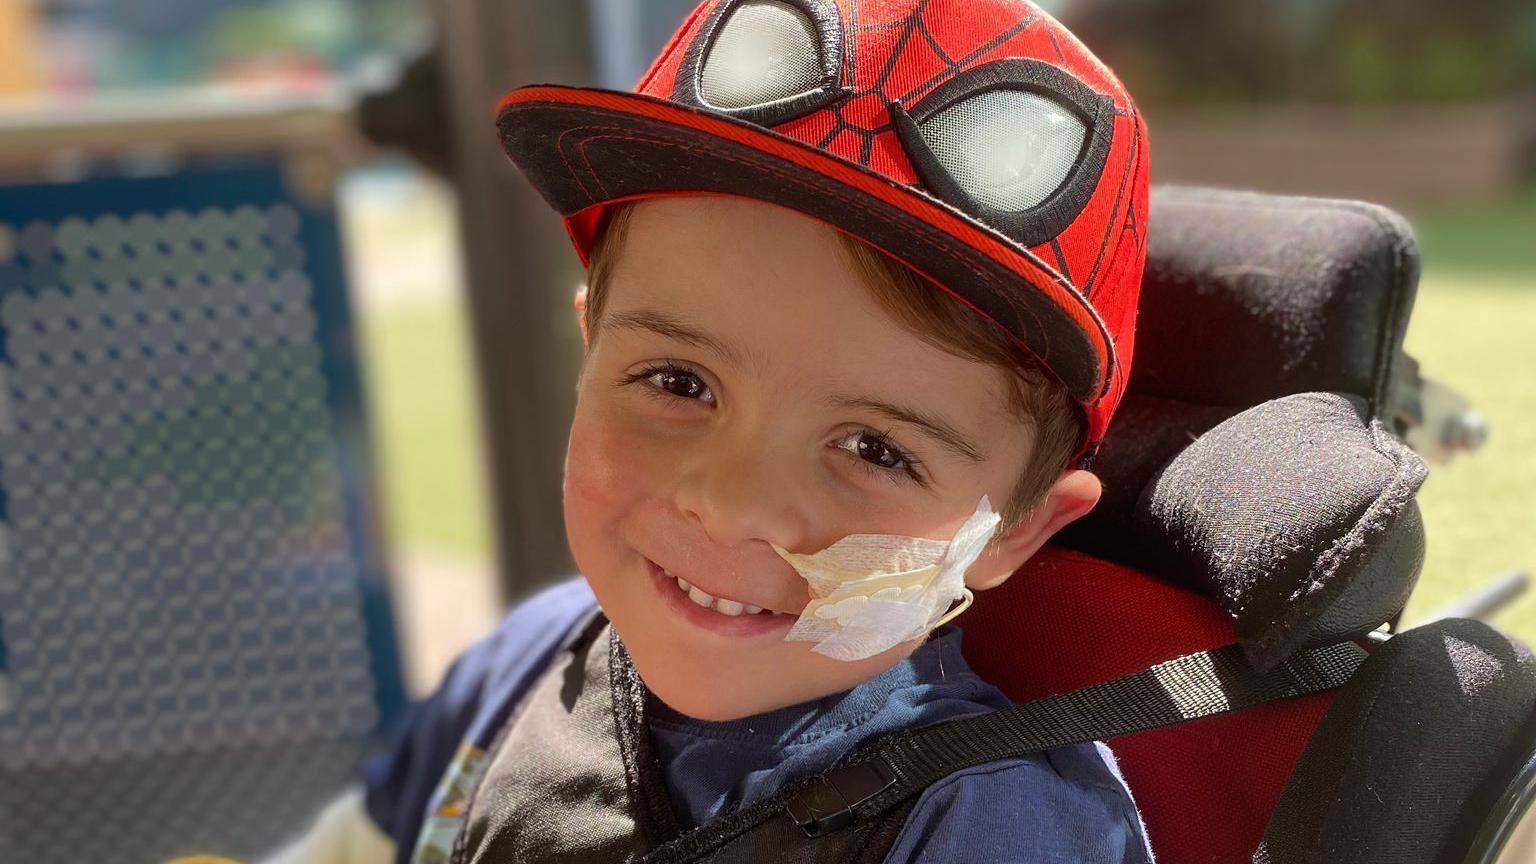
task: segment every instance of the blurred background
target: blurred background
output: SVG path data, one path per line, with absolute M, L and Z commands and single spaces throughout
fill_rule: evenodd
M 120 416 L 139 424 L 111 439 L 121 460 L 142 456 L 171 414 L 134 415 L 134 404 L 212 404 L 210 435 L 229 444 L 207 458 L 252 466 L 230 489 L 270 476 L 300 452 L 318 468 L 291 481 L 304 522 L 332 527 L 270 546 L 324 571 L 334 564 L 363 586 L 356 595 L 310 586 L 333 606 L 365 610 L 316 621 L 330 640 L 365 641 L 376 654 L 368 708 L 335 694 L 337 727 L 367 729 L 406 695 L 426 693 L 458 650 L 492 627 L 508 601 L 569 568 L 560 520 L 558 476 L 579 348 L 569 300 L 582 275 L 557 223 L 499 153 L 489 121 L 497 96 L 518 84 L 545 80 L 629 88 L 693 4 L 692 0 L 442 0 L 0 0 L 0 291 L 25 297 L 0 306 L 8 400 L 0 399 L 0 721 L 4 721 L 8 663 L 19 681 L 27 634 L 68 623 L 68 613 L 22 621 L 15 610 L 49 603 L 20 573 L 22 540 L 54 542 L 66 517 L 109 558 L 131 532 L 91 508 L 155 513 L 162 500 L 108 472 L 86 499 L 59 498 L 30 472 L 54 458 L 25 454 L 32 437 L 55 442 L 67 426 L 20 429 L 25 400 L 88 392 L 89 362 L 68 373 L 46 352 L 81 331 L 68 269 L 77 252 L 86 281 L 153 248 L 189 266 L 203 292 L 227 278 L 258 296 L 219 306 L 197 292 L 117 296 L 121 322 L 163 322 L 206 303 L 205 320 L 230 323 L 241 351 L 195 345 L 166 366 L 128 366 L 130 373 L 178 382 L 142 392 L 122 382 Z M 1042 3 L 1118 71 L 1147 112 L 1154 143 L 1153 180 L 1368 199 L 1407 213 L 1420 237 L 1425 268 L 1407 345 L 1426 373 L 1463 393 L 1492 430 L 1485 447 L 1433 472 L 1420 497 L 1430 538 L 1424 575 L 1404 618 L 1410 624 L 1497 577 L 1536 564 L 1536 377 L 1530 367 L 1536 320 L 1536 5 L 1526 0 L 1447 4 L 1423 0 L 1047 0 Z M 283 450 L 243 444 L 238 375 L 209 371 L 271 368 L 315 386 L 270 397 L 323 429 Z M 259 516 L 234 492 L 199 511 L 209 537 L 236 537 Z M 1494 624 L 1536 643 L 1536 596 L 1526 595 L 1496 613 Z M 107 587 L 78 585 L 131 612 L 126 576 Z M 62 727 L 86 730 L 125 709 L 99 706 Z M 327 664 L 298 657 L 305 687 L 322 687 Z M 160 567 L 175 551 L 150 547 L 137 564 Z M 176 630 L 143 609 L 122 620 Z M 28 512 L 29 491 L 65 517 Z M 219 478 L 216 466 L 183 479 L 197 487 Z M 252 289 L 244 271 L 276 275 Z M 165 588 L 157 602 L 171 616 L 175 597 Z M 194 608 L 214 620 L 237 609 Z M 48 748 L 3 736 L 0 746 Z M 273 644 L 305 635 L 263 632 Z

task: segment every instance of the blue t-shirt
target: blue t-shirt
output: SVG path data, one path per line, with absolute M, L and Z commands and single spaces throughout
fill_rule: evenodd
M 960 654 L 960 630 L 948 626 L 894 668 L 844 693 L 734 721 L 702 721 L 676 713 L 652 696 L 647 720 L 679 823 L 689 828 L 775 793 L 792 780 L 825 770 L 840 757 L 884 734 L 1005 708 L 1010 704 L 1002 693 L 973 674 Z M 492 634 L 465 653 L 449 671 L 436 693 L 415 707 L 392 744 L 366 767 L 367 806 L 372 819 L 398 843 L 400 862 L 431 858 L 449 848 L 462 823 L 468 794 L 478 782 L 490 743 L 521 697 L 545 669 L 570 631 L 596 603 L 580 579 L 554 587 L 518 606 Z M 886 859 L 891 864 L 978 861 L 1085 862 L 1092 864 L 1140 864 L 1153 860 L 1139 816 L 1110 751 L 1102 743 L 1066 746 L 957 772 L 926 789 Z

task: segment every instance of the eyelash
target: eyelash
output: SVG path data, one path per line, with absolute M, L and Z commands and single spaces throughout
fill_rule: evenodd
M 869 428 L 863 428 L 844 436 L 838 442 L 844 441 L 853 435 L 861 433 L 869 435 L 896 455 L 906 467 L 900 468 L 884 468 L 861 458 L 856 454 L 841 446 L 837 447 L 848 455 L 871 476 L 896 483 L 913 482 L 926 488 L 927 483 L 921 472 L 924 462 L 891 439 L 889 431 L 881 433 Z M 666 360 L 646 366 L 635 372 L 622 376 L 618 383 L 622 386 L 645 382 L 659 374 L 686 375 L 695 378 L 707 389 L 707 385 L 695 371 L 683 364 L 672 360 Z M 642 389 L 648 396 L 665 402 L 698 401 L 674 394 L 652 384 Z

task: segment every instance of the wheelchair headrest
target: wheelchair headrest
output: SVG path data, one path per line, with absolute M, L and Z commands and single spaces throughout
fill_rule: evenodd
M 1417 462 L 1411 453 L 1390 454 L 1375 434 L 1376 422 L 1389 413 L 1390 392 L 1418 281 L 1418 255 L 1411 229 L 1397 213 L 1367 203 L 1162 186 L 1153 192 L 1147 265 L 1137 329 L 1135 362 L 1128 391 L 1092 468 L 1104 482 L 1104 496 L 1093 512 L 1058 535 L 1063 545 L 1154 573 L 1211 594 L 1230 609 L 1266 607 L 1295 590 L 1304 601 L 1281 618 L 1297 630 L 1292 636 L 1261 634 L 1256 611 L 1244 636 L 1254 641 L 1255 660 L 1272 661 L 1296 641 L 1328 636 L 1347 624 L 1370 629 L 1397 612 L 1416 576 L 1422 529 L 1409 491 L 1373 565 L 1400 558 L 1410 572 L 1362 580 L 1341 572 L 1335 588 L 1315 594 L 1299 585 L 1301 559 L 1274 559 L 1266 576 L 1252 557 L 1236 567 L 1209 569 L 1174 541 L 1180 531 L 1154 531 L 1136 511 L 1158 499 L 1149 484 L 1193 441 L 1254 405 L 1296 394 L 1324 390 L 1356 397 L 1347 412 L 1337 400 L 1313 399 L 1244 419 L 1178 469 L 1162 474 L 1166 496 L 1173 478 L 1208 489 L 1249 472 L 1253 482 L 1232 494 L 1259 495 L 1272 508 L 1266 514 L 1225 507 L 1223 519 L 1267 519 L 1268 531 L 1323 548 L 1344 538 L 1329 533 L 1352 524 L 1342 516 L 1362 500 L 1343 490 L 1343 500 L 1302 511 L 1265 493 L 1266 489 L 1299 489 L 1322 476 L 1307 474 L 1374 465 Z M 1272 452 L 1266 465 L 1242 463 L 1262 454 L 1239 440 L 1262 441 L 1265 434 L 1311 449 L 1291 460 Z M 1181 528 L 1231 540 L 1259 530 L 1256 523 Z M 1236 590 L 1243 579 L 1263 582 L 1271 596 Z M 1329 435 L 1306 439 L 1308 423 Z
M 1383 207 L 1357 202 L 1163 186 L 1153 193 L 1146 272 L 1136 335 L 1136 354 L 1129 391 L 1196 404 L 1242 408 L 1285 395 L 1310 391 L 1348 392 L 1365 398 L 1373 417 L 1381 415 L 1410 314 L 1419 271 L 1417 248 L 1410 228 L 1400 216 Z
M 1284 397 L 1247 410 L 1209 431 L 1175 457 L 1143 491 L 1135 513 L 1135 535 L 1162 558 L 1158 572 L 1183 574 L 1233 615 L 1242 648 L 1253 666 L 1266 671 L 1305 646 L 1331 643 L 1370 630 L 1401 610 L 1413 586 L 1423 554 L 1423 530 L 1414 498 L 1427 473 L 1424 462 L 1377 420 L 1369 420 L 1363 399 L 1336 394 L 1312 393 Z

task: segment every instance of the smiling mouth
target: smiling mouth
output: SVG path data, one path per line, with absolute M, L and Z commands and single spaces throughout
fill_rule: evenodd
M 663 569 L 662 574 L 668 579 L 672 580 L 677 589 L 684 594 L 696 605 L 730 617 L 749 615 L 771 616 L 781 614 L 773 610 L 714 596 Z

